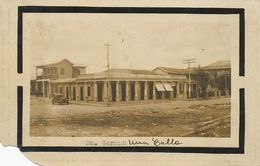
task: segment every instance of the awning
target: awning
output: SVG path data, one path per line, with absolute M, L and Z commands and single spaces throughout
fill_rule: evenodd
M 164 87 L 163 87 L 162 83 L 155 83 L 155 86 L 158 91 L 165 91 Z
M 173 91 L 173 90 L 170 84 L 168 83 L 163 83 L 163 85 L 167 92 L 168 91 Z

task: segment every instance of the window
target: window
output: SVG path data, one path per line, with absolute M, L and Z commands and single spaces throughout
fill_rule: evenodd
M 64 68 L 60 68 L 60 74 L 64 74 Z

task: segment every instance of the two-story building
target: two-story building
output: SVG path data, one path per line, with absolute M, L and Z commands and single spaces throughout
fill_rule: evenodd
M 35 91 L 34 93 L 38 96 L 49 97 L 51 93 L 51 82 L 54 80 L 58 80 L 71 79 L 75 78 L 81 74 L 85 74 L 86 72 L 86 68 L 85 66 L 73 64 L 73 63 L 66 59 L 64 59 L 58 63 L 54 63 L 45 65 L 36 66 L 36 79 L 33 84 L 35 84 L 33 86 Z

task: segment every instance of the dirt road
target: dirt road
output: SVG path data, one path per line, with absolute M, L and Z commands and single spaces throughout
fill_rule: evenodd
M 141 103 L 135 104 L 113 105 L 109 107 L 94 105 L 77 105 L 73 104 L 69 105 L 52 105 L 49 100 L 31 98 L 31 116 L 30 123 L 32 136 L 66 136 L 70 137 L 107 136 L 162 136 L 182 136 L 219 137 L 230 137 L 230 98 L 221 98 L 208 100 L 182 101 L 175 101 L 159 103 Z

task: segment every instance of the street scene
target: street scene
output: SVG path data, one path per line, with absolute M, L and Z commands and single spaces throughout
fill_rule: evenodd
M 217 98 L 217 99 L 185 101 L 168 101 L 153 103 L 142 103 L 114 105 L 108 107 L 104 105 L 90 104 L 81 105 L 77 104 L 65 105 L 52 105 L 50 100 L 46 99 L 31 98 L 31 109 L 30 132 L 31 136 L 64 137 L 93 137 L 97 136 L 104 137 L 128 137 L 132 136 L 143 137 L 149 136 L 174 137 L 230 137 L 230 98 L 228 97 Z
M 231 17 L 187 15 L 180 16 L 176 15 L 144 15 L 141 20 L 139 15 L 104 14 L 81 15 L 56 15 L 51 19 L 45 14 L 28 16 L 24 36 L 25 54 L 31 57 L 30 102 L 30 136 L 35 137 L 181 137 L 230 137 L 231 120 L 231 61 L 231 55 L 236 55 L 237 37 L 236 27 L 238 23 Z
M 56 136 L 79 137 L 91 137 L 95 136 L 106 137 L 129 137 L 134 136 L 143 137 L 148 136 L 209 137 L 230 137 L 230 117 L 231 105 L 230 101 L 231 89 L 231 69 L 229 61 L 220 61 L 204 66 L 197 68 L 190 68 L 190 63 L 194 63 L 196 59 L 190 59 L 183 61 L 189 65 L 187 69 L 179 69 L 173 68 L 157 67 L 153 70 L 121 69 L 109 69 L 103 72 L 86 74 L 86 68 L 81 66 L 76 65 L 65 59 L 59 62 L 45 65 L 37 66 L 35 71 L 42 70 L 41 75 L 37 74 L 37 79 L 31 81 L 31 111 L 30 132 L 31 136 Z

